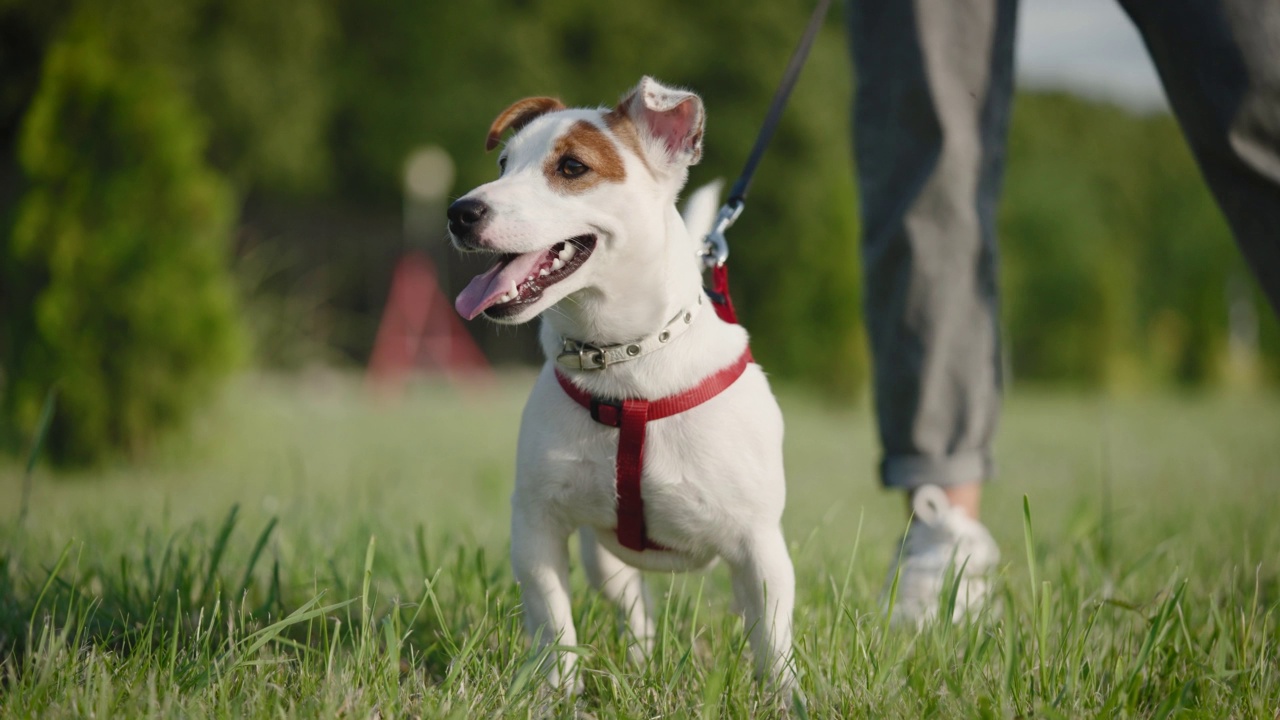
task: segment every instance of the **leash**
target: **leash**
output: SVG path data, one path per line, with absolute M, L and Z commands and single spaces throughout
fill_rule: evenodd
M 702 257 L 707 267 L 713 270 L 713 292 L 723 293 L 723 304 L 727 309 L 728 317 L 717 307 L 717 312 L 728 322 L 736 322 L 736 315 L 728 298 L 728 280 L 725 265 L 729 251 L 724 233 L 732 226 L 743 210 L 754 173 L 779 123 L 788 100 L 829 9 L 830 0 L 819 0 L 810 17 L 807 27 L 791 57 L 780 84 L 775 93 L 759 134 L 742 172 L 732 187 L 728 198 L 720 209 L 712 229 L 705 239 Z

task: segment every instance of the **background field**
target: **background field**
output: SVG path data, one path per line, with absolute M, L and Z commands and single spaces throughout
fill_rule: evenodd
M 399 403 L 376 403 L 353 375 L 242 376 L 184 440 L 170 440 L 149 461 L 56 480 L 37 472 L 26 527 L 16 527 L 21 469 L 13 463 L 0 470 L 1 552 L 10 567 L 0 591 L 0 642 L 18 652 L 1 666 L 0 713 L 7 716 L 475 716 L 732 717 L 773 714 L 779 706 L 753 684 L 723 567 L 699 576 L 654 579 L 663 607 L 659 650 L 649 668 L 628 667 L 611 612 L 573 575 L 588 691 L 575 705 L 541 691 L 518 625 L 517 594 L 506 563 L 507 504 L 518 415 L 531 376 L 519 372 L 472 391 L 422 383 Z M 904 520 L 899 502 L 873 485 L 873 424 L 865 408 L 832 409 L 803 391 L 783 387 L 790 497 L 785 524 L 798 577 L 797 648 L 811 716 L 1082 716 L 1117 712 L 1156 717 L 1178 709 L 1208 717 L 1273 717 L 1280 707 L 1280 667 L 1277 663 L 1280 535 L 1280 398 L 1269 394 L 1111 397 L 1023 391 L 1010 398 L 999 447 L 1001 477 L 988 490 L 987 519 L 1003 550 L 1003 613 L 984 622 L 912 632 L 888 630 L 877 612 L 876 593 Z M 1034 585 L 1024 535 L 1023 494 L 1032 513 Z M 219 532 L 238 505 L 229 534 Z

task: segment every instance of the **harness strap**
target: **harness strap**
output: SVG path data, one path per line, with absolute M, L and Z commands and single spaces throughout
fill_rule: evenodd
M 719 318 L 724 321 L 733 324 L 738 324 L 736 313 L 729 291 L 728 266 L 722 263 L 712 267 L 712 279 L 713 285 L 710 291 L 712 295 L 712 304 Z
M 734 363 L 707 377 L 690 390 L 653 401 L 636 399 L 612 400 L 598 398 L 579 388 L 558 368 L 555 373 L 560 386 L 571 399 L 588 410 L 593 420 L 620 430 L 616 462 L 617 524 L 616 532 L 619 544 L 631 550 L 666 549 L 648 539 L 645 523 L 641 484 L 646 426 L 649 421 L 661 419 L 692 409 L 715 397 L 736 382 L 753 359 L 748 347 Z
M 647 535 L 641 489 L 644 444 L 650 404 L 644 400 L 625 400 L 622 404 L 616 462 L 617 523 L 616 532 L 620 544 L 624 547 L 640 551 L 651 548 L 662 549 L 651 542 Z

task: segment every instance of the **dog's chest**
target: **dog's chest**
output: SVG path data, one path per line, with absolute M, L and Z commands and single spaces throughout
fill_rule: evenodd
M 595 423 L 581 410 L 574 408 L 587 422 L 575 417 L 561 424 L 557 433 L 546 427 L 523 428 L 520 450 L 518 488 L 523 495 L 534 498 L 552 512 L 569 522 L 607 528 L 615 525 L 617 508 L 617 453 L 620 430 Z M 643 454 L 641 491 L 646 503 L 655 511 L 678 497 L 682 503 L 699 503 L 699 493 L 689 485 L 688 479 L 700 475 L 700 455 L 685 441 L 687 426 L 682 418 L 673 417 L 647 423 Z

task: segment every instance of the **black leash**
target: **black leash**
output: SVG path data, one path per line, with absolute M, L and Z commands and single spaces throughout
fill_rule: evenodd
M 780 84 L 775 93 L 759 134 L 742 172 L 732 187 L 728 198 L 721 208 L 711 231 L 706 238 L 703 253 L 704 260 L 709 267 L 722 267 L 728 256 L 728 247 L 724 234 L 742 212 L 754 173 L 778 125 L 791 93 L 824 21 L 830 5 L 830 0 L 819 0 L 812 14 L 799 44 L 793 52 Z

